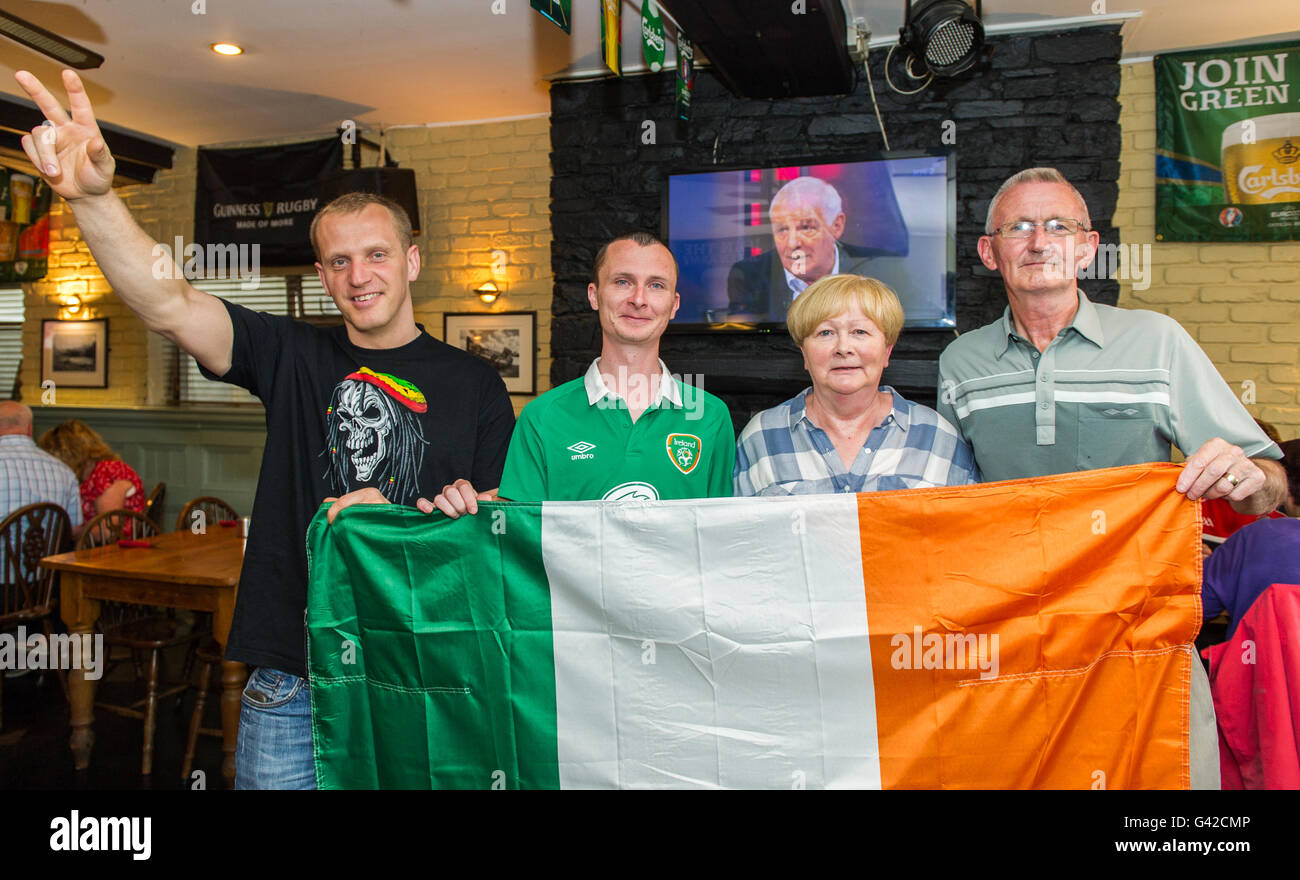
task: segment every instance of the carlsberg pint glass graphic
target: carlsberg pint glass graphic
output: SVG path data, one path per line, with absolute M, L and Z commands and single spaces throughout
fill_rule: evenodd
M 1265 204 L 1300 201 L 1300 113 L 1285 113 L 1261 116 L 1237 122 L 1224 129 L 1222 140 L 1222 170 L 1226 202 L 1240 204 Z M 1254 143 L 1243 142 L 1253 123 Z

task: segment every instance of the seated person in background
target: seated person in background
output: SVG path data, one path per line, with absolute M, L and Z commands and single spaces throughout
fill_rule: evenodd
M 71 419 L 45 432 L 39 440 L 41 448 L 67 464 L 80 482 L 80 504 L 82 517 L 86 521 L 108 510 L 123 508 L 142 514 L 147 500 L 139 475 L 116 454 L 96 431 L 80 420 Z
M 1231 618 L 1226 635 L 1230 640 L 1242 618 L 1259 596 L 1273 584 L 1300 584 L 1300 519 L 1286 518 L 1261 520 L 1239 529 L 1205 560 L 1202 589 L 1203 615 L 1207 621 L 1226 611 Z
M 967 484 L 981 481 L 972 452 L 953 426 L 934 410 L 909 401 L 879 381 L 904 322 L 903 309 L 892 289 L 875 279 L 843 274 L 820 279 L 799 296 L 786 318 L 789 332 L 801 349 L 813 385 L 790 400 L 755 415 L 738 440 L 734 476 L 734 494 L 738 496 L 857 492 Z
M 19 508 L 36 503 L 53 503 L 63 508 L 68 515 L 70 524 L 75 529 L 83 523 L 76 475 L 62 462 L 38 448 L 32 439 L 32 412 L 26 405 L 12 401 L 0 401 L 0 520 Z

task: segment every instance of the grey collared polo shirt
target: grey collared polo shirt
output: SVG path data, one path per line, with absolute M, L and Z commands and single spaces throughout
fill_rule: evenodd
M 1081 290 L 1075 319 L 1042 351 L 1016 333 L 1009 306 L 1000 320 L 960 336 L 940 355 L 937 409 L 971 445 L 984 480 L 994 481 L 1156 461 L 1169 461 L 1173 444 L 1188 455 L 1215 436 L 1241 447 L 1248 457 L 1281 458 L 1281 451 L 1256 424 L 1202 350 L 1176 321 L 1159 313 L 1093 304 Z

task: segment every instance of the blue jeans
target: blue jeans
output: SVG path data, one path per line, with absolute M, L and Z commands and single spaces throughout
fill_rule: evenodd
M 243 692 L 236 755 L 236 789 L 314 789 L 316 785 L 310 706 L 310 690 L 306 679 L 272 668 L 258 666 L 253 671 Z

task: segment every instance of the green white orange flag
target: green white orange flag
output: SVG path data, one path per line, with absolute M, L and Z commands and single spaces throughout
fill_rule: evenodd
M 418 788 L 692 787 L 707 788 L 1188 788 L 1191 643 L 1200 625 L 1200 523 L 1197 506 L 1174 491 L 1178 467 L 1156 464 L 977 486 L 850 495 L 630 503 L 483 504 L 478 515 L 453 521 L 397 506 L 353 506 L 327 527 L 322 510 L 310 526 L 309 658 L 318 785 L 325 788 L 413 787 Z

